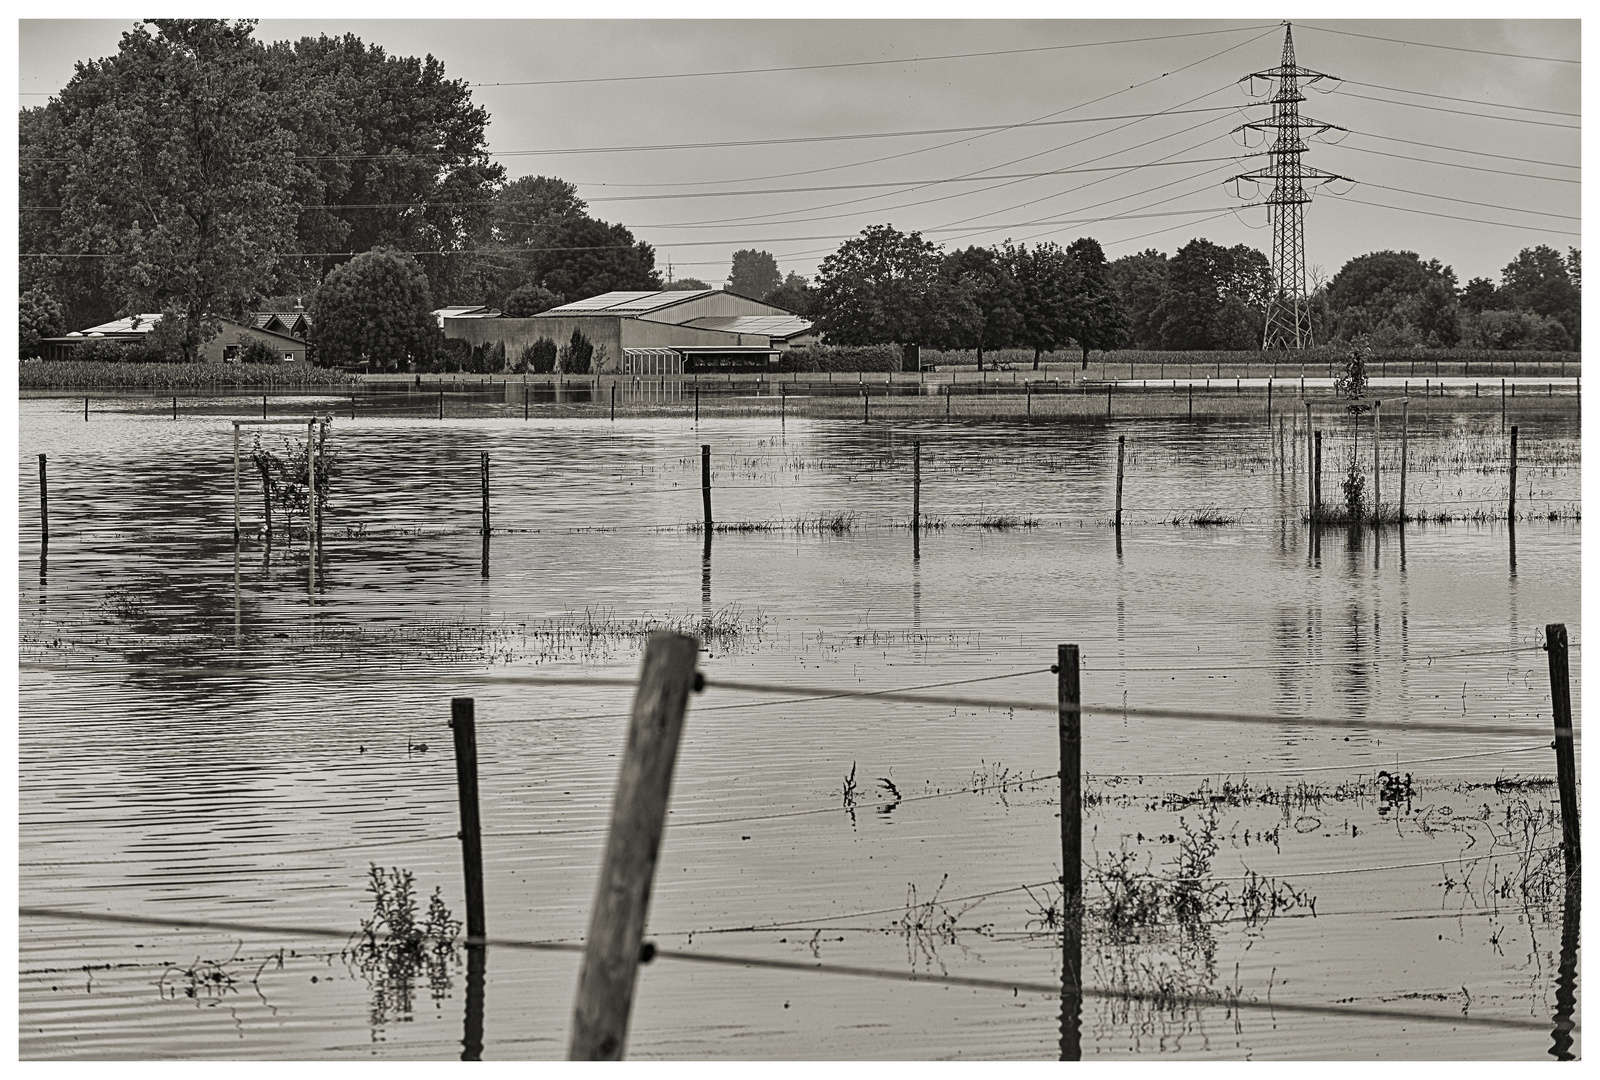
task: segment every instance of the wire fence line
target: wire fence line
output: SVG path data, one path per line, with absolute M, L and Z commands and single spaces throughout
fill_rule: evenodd
M 1178 1005 L 1411 1022 L 1432 1022 L 1526 1031 L 1545 1031 L 1549 1025 L 1502 1017 L 1450 1015 L 1417 1010 L 1255 1000 L 1229 995 L 1204 996 L 1085 986 L 1078 989 L 1083 998 L 1144 1002 L 1168 1007 Z M 651 953 L 654 958 L 731 967 L 873 979 L 1058 996 L 1064 991 L 1061 984 L 904 971 L 860 966 L 784 960 L 686 950 L 654 948 Z M 360 932 L 308 926 L 284 926 L 231 921 L 153 917 L 76 911 L 23 905 L 18 912 L 22 918 L 129 925 L 168 930 L 177 929 L 352 941 Z M 468 939 L 468 945 L 532 952 L 582 954 L 586 945 L 578 943 L 488 937 L 479 941 Z

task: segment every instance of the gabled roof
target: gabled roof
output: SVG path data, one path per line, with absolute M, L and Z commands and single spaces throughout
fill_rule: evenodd
M 307 313 L 303 310 L 283 312 L 256 312 L 252 324 L 255 329 L 280 333 L 291 336 L 297 336 L 309 328 Z
M 716 293 L 720 291 L 716 289 L 694 290 L 618 291 L 606 293 L 553 308 L 532 317 L 556 317 L 600 314 L 630 316 L 643 314 Z
M 695 328 L 739 334 L 763 335 L 785 339 L 812 332 L 812 323 L 802 317 L 789 314 L 774 315 L 710 316 L 692 320 L 685 325 Z
M 501 311 L 482 305 L 455 305 L 432 310 L 440 328 L 444 327 L 444 320 L 448 318 L 501 318 Z

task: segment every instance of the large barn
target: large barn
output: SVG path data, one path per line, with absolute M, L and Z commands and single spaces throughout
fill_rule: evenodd
M 785 351 L 814 344 L 819 340 L 810 322 L 779 307 L 723 290 L 613 291 L 561 306 L 528 318 L 442 317 L 446 337 L 463 339 L 474 345 L 503 342 L 508 360 L 514 362 L 525 347 L 544 337 L 565 346 L 576 329 L 595 345 L 594 372 L 611 374 L 672 375 L 702 371 L 763 369 L 777 363 Z

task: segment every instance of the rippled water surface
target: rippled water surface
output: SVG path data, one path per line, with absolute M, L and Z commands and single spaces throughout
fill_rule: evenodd
M 1562 621 L 1580 642 L 1577 416 L 1521 415 L 1520 506 L 1555 518 L 1428 523 L 1376 533 L 1307 532 L 1301 443 L 1261 423 L 875 424 L 825 421 L 535 418 L 444 419 L 373 414 L 331 425 L 337 472 L 314 588 L 302 539 L 262 543 L 259 492 L 245 477 L 241 550 L 233 547 L 233 416 L 258 406 L 221 400 L 176 420 L 148 401 L 101 402 L 87 423 L 77 400 L 24 400 L 20 444 L 20 893 L 23 906 L 282 927 L 243 934 L 29 917 L 20 920 L 20 1041 L 24 1057 L 450 1058 L 462 1054 L 467 965 L 447 955 L 431 982 L 388 983 L 299 926 L 353 932 L 370 909 L 368 865 L 404 868 L 462 913 L 450 697 L 476 698 L 490 935 L 577 943 L 585 932 L 630 700 L 626 688 L 538 686 L 518 676 L 635 675 L 646 624 L 699 626 L 710 676 L 856 691 L 1013 676 L 949 689 L 992 704 L 944 705 L 762 697 L 713 688 L 691 701 L 648 928 L 662 948 L 1050 985 L 1062 974 L 1050 881 L 1061 873 L 1057 784 L 1056 717 L 1003 702 L 1053 702 L 1056 644 L 1081 645 L 1085 702 L 1349 718 L 1348 730 L 1090 715 L 1084 723 L 1086 883 L 1103 898 L 1111 866 L 1167 878 L 1210 829 L 1207 914 L 1198 927 L 1088 925 L 1084 979 L 1091 987 L 1196 994 L 1214 1005 L 1090 998 L 1083 1020 L 1084 1056 L 1545 1058 L 1551 1051 L 1563 928 L 1554 790 L 1543 624 Z M 661 960 L 641 970 L 628 1051 L 635 1058 L 1054 1058 L 1061 1001 L 1051 994 Z M 579 957 L 491 947 L 484 996 L 483 1057 L 563 1057 Z M 1459 516 L 1502 509 L 1507 485 L 1498 420 L 1455 416 L 1412 409 L 1409 506 Z M 1402 1022 L 1229 1007 L 1229 1000 L 1416 1009 L 1451 1020 Z M 1505 735 L 1395 732 L 1362 720 L 1503 722 Z M 712 446 L 717 521 L 708 558 L 700 533 L 700 444 Z M 493 529 L 487 578 L 479 533 L 481 452 L 490 453 Z M 921 440 L 923 534 L 917 559 L 910 530 L 912 440 Z M 1117 435 L 1128 438 L 1122 536 L 1111 531 Z M 37 454 L 48 455 L 50 544 L 40 565 Z M 1398 446 L 1385 445 L 1385 500 L 1398 470 Z M 1378 782 L 1378 769 L 1411 776 L 1406 789 Z M 1328 462 L 1348 451 L 1329 423 Z

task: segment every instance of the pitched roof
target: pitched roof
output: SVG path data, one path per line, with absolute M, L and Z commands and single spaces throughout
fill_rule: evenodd
M 697 290 L 615 291 L 577 301 L 547 310 L 534 317 L 554 317 L 595 314 L 620 315 L 638 315 L 716 293 L 721 290 L 709 289 Z
M 803 317 L 787 314 L 774 315 L 710 316 L 692 320 L 685 325 L 690 327 L 739 334 L 765 335 L 784 339 L 812 332 L 812 323 Z
M 121 318 L 79 331 L 68 332 L 67 337 L 78 337 L 120 335 L 148 333 L 161 319 L 161 313 L 146 313 Z

